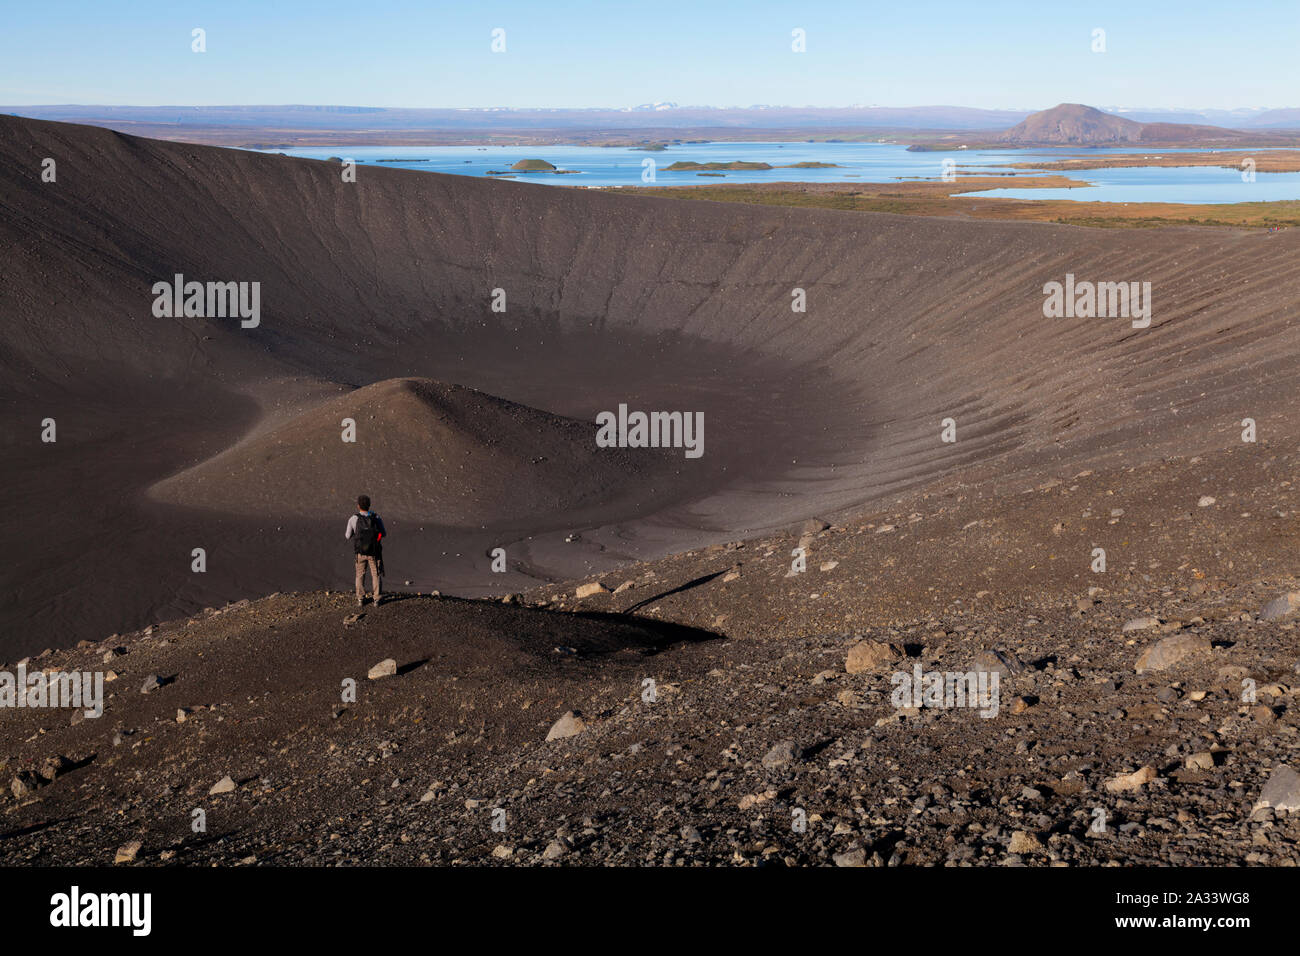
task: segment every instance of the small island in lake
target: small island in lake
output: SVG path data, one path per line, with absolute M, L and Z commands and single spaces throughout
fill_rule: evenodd
M 775 167 L 765 162 L 751 162 L 741 161 L 700 163 L 689 161 L 678 161 L 669 166 L 665 167 L 663 171 L 674 172 L 678 171 L 709 172 L 726 170 L 757 171 L 788 168 L 793 169 L 828 168 L 838 168 L 839 164 L 809 161 Z
M 699 163 L 690 161 L 678 161 L 664 168 L 664 171 L 694 171 L 692 172 L 727 170 L 769 170 L 773 168 L 770 164 L 759 162 L 745 162 L 741 161 L 725 162 Z

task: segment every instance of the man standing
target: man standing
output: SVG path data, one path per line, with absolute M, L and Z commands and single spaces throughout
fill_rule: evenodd
M 344 537 L 353 541 L 356 565 L 355 586 L 357 607 L 364 604 L 364 577 L 368 566 L 373 582 L 373 604 L 378 605 L 381 600 L 382 540 L 386 532 L 379 514 L 370 511 L 370 498 L 364 494 L 357 497 L 357 514 L 350 516 Z

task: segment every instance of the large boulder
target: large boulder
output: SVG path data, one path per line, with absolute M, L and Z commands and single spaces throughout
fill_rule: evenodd
M 1261 619 L 1268 621 L 1280 620 L 1300 610 L 1300 591 L 1293 591 L 1282 595 L 1269 602 L 1261 609 L 1260 614 Z
M 395 659 L 390 658 L 379 662 L 368 671 L 367 677 L 371 680 L 377 680 L 390 676 L 394 676 L 397 672 L 397 664 Z
M 1023 672 L 1026 668 L 1025 664 L 1019 657 L 1009 650 L 987 649 L 982 649 L 975 657 L 973 669 L 978 672 L 992 673 L 996 672 L 1002 677 Z
M 546 739 L 548 741 L 576 736 L 585 730 L 586 726 L 582 718 L 570 710 L 553 724 L 548 733 Z
M 893 664 L 904 656 L 901 649 L 893 644 L 868 639 L 859 641 L 849 649 L 844 669 L 851 674 L 876 671 Z
M 792 740 L 785 740 L 774 745 L 762 759 L 762 766 L 767 769 L 786 769 L 799 759 L 801 751 Z
M 1210 651 L 1211 647 L 1210 641 L 1206 637 L 1192 634 L 1182 634 L 1168 637 L 1147 648 L 1140 656 L 1136 664 L 1136 671 L 1140 674 L 1149 671 L 1163 670 L 1176 664 L 1192 655 Z
M 1255 806 L 1255 810 L 1270 808 L 1275 811 L 1292 812 L 1300 809 L 1300 775 L 1286 765 L 1279 765 L 1267 781 Z

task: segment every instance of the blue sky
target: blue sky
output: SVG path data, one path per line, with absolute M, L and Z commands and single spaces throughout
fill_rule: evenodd
M 8 0 L 0 20 L 0 103 L 15 105 L 70 103 L 125 105 L 322 104 L 424 107 L 622 107 L 657 101 L 714 105 L 952 105 L 1040 109 L 1064 101 L 1106 106 L 1212 108 L 1300 106 L 1300 0 L 1078 2 L 1074 0 L 954 0 L 790 2 L 703 0 L 680 3 L 568 2 L 348 2 L 285 0 L 48 0 L 22 4 Z M 206 29 L 207 53 L 191 53 L 191 29 Z M 791 52 L 791 30 L 806 30 L 807 53 Z M 491 53 L 491 30 L 506 30 L 506 53 Z M 1106 30 L 1106 53 L 1090 51 L 1094 27 Z

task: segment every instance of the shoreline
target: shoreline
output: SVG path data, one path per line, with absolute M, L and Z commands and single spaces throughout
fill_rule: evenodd
M 591 187 L 636 196 L 885 213 L 925 217 L 1038 222 L 1110 228 L 1146 228 L 1168 226 L 1228 227 L 1271 230 L 1300 227 L 1300 200 L 1226 204 L 1126 203 L 1079 200 L 1034 200 L 969 194 L 1008 185 L 990 177 L 958 177 L 957 182 L 853 183 L 687 184 L 671 186 Z M 1057 175 L 1016 181 L 1016 188 L 1089 188 L 1086 183 Z

